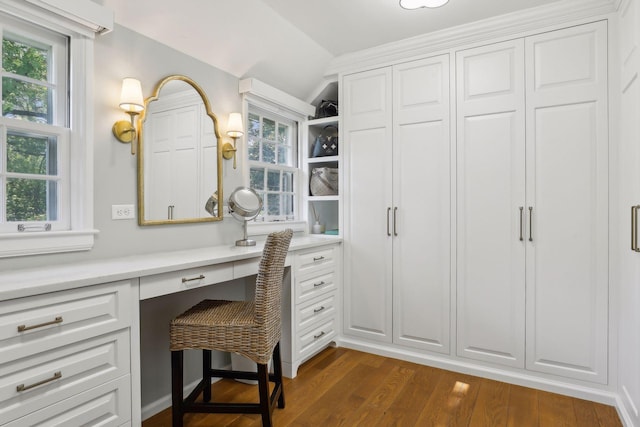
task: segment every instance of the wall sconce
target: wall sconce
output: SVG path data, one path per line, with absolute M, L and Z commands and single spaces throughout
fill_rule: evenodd
M 227 135 L 233 139 L 233 145 L 227 142 L 223 146 L 223 158 L 228 159 L 234 158 L 233 167 L 235 170 L 237 167 L 236 159 L 237 147 L 237 139 L 241 137 L 244 133 L 244 128 L 243 126 L 241 113 L 230 113 L 227 128 Z
M 144 101 L 142 93 L 141 84 L 139 80 L 132 78 L 123 78 L 122 87 L 119 107 L 130 115 L 130 122 L 123 120 L 118 121 L 112 126 L 112 131 L 117 140 L 123 143 L 131 143 L 131 154 L 135 156 L 135 142 L 137 135 L 137 131 L 135 127 L 134 118 L 144 110 Z

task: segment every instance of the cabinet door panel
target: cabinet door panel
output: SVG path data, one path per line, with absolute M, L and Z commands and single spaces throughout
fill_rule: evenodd
M 525 171 L 524 164 L 524 75 L 523 44 L 521 40 L 459 52 L 457 57 L 458 93 L 457 202 L 457 352 L 459 356 L 519 367 L 524 367 L 524 259 L 524 241 L 519 239 L 524 230 Z M 479 98 L 479 90 L 469 91 L 465 84 L 481 79 L 475 72 L 484 72 L 490 68 L 494 73 L 513 79 L 502 86 L 503 90 L 487 91 Z M 479 68 L 468 64 L 483 64 Z M 477 97 L 468 97 L 469 92 Z
M 630 249 L 630 234 L 629 217 L 630 207 L 640 203 L 640 143 L 640 128 L 637 121 L 640 116 L 640 82 L 637 77 L 640 70 L 640 38 L 638 32 L 640 25 L 640 5 L 638 0 L 627 2 L 627 7 L 621 9 L 619 30 L 620 50 L 619 56 L 622 63 L 621 100 L 620 121 L 621 127 L 618 157 L 615 162 L 619 167 L 611 175 L 618 185 L 618 201 L 613 207 L 614 216 L 611 233 L 614 237 L 612 252 L 617 252 L 619 257 L 618 302 L 619 310 L 616 314 L 618 325 L 618 349 L 612 353 L 618 355 L 618 391 L 627 413 L 631 416 L 633 425 L 640 425 L 640 341 L 637 336 L 640 326 L 640 255 Z
M 528 172 L 527 193 L 528 205 L 533 207 L 533 240 L 527 247 L 528 330 L 527 368 L 534 370 L 598 382 L 606 382 L 608 265 L 608 170 L 606 58 L 606 26 L 601 22 L 528 38 L 526 42 L 527 67 L 536 71 L 527 76 L 527 168 Z M 570 64 L 566 68 L 553 61 Z
M 346 170 L 345 181 L 345 270 L 345 333 L 385 342 L 391 342 L 391 293 L 392 279 L 391 275 L 392 237 L 388 233 L 392 188 L 391 163 L 391 105 L 390 90 L 391 70 L 387 68 L 345 77 L 343 108 L 344 119 L 343 132 Z
M 450 178 L 449 99 L 449 55 L 394 66 L 394 153 L 393 157 L 395 222 L 393 252 L 393 281 L 394 343 L 449 354 L 450 304 Z

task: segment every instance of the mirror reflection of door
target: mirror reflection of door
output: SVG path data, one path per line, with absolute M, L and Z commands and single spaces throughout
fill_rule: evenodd
M 183 220 L 210 216 L 205 209 L 206 201 L 217 189 L 217 141 L 213 122 L 206 112 L 205 106 L 198 92 L 190 84 L 176 79 L 163 86 L 157 100 L 149 103 L 144 126 L 145 140 L 144 144 L 145 220 L 155 221 L 166 220 Z

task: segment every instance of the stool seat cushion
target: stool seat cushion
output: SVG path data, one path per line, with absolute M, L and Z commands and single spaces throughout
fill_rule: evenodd
M 170 350 L 201 349 L 215 350 L 239 353 L 258 363 L 268 363 L 275 345 L 280 340 L 280 325 L 274 325 L 274 330 L 267 334 L 264 325 L 259 325 L 256 321 L 254 302 L 217 300 L 204 300 L 199 303 L 177 317 L 171 322 L 170 333 Z

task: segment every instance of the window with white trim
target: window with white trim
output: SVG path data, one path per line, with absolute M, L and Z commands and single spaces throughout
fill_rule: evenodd
M 93 2 L 0 0 L 0 28 L 2 61 L 0 99 L 2 110 L 0 117 L 0 258 L 88 250 L 92 248 L 97 231 L 93 227 L 93 54 L 95 34 L 109 31 L 113 26 L 113 13 L 106 7 Z
M 297 216 L 297 182 L 299 174 L 297 157 L 298 134 L 296 121 L 250 105 L 248 114 L 247 127 L 247 146 L 249 165 L 249 179 L 250 185 L 263 199 L 264 204 L 263 211 L 258 219 L 267 222 L 296 220 Z
M 16 19 L 10 19 L 2 27 L 2 69 L 0 73 L 2 80 L 2 117 L 0 121 L 0 216 L 0 233 L 8 233 L 35 230 L 70 230 L 69 182 L 69 132 L 68 71 L 69 39 L 65 36 Z

